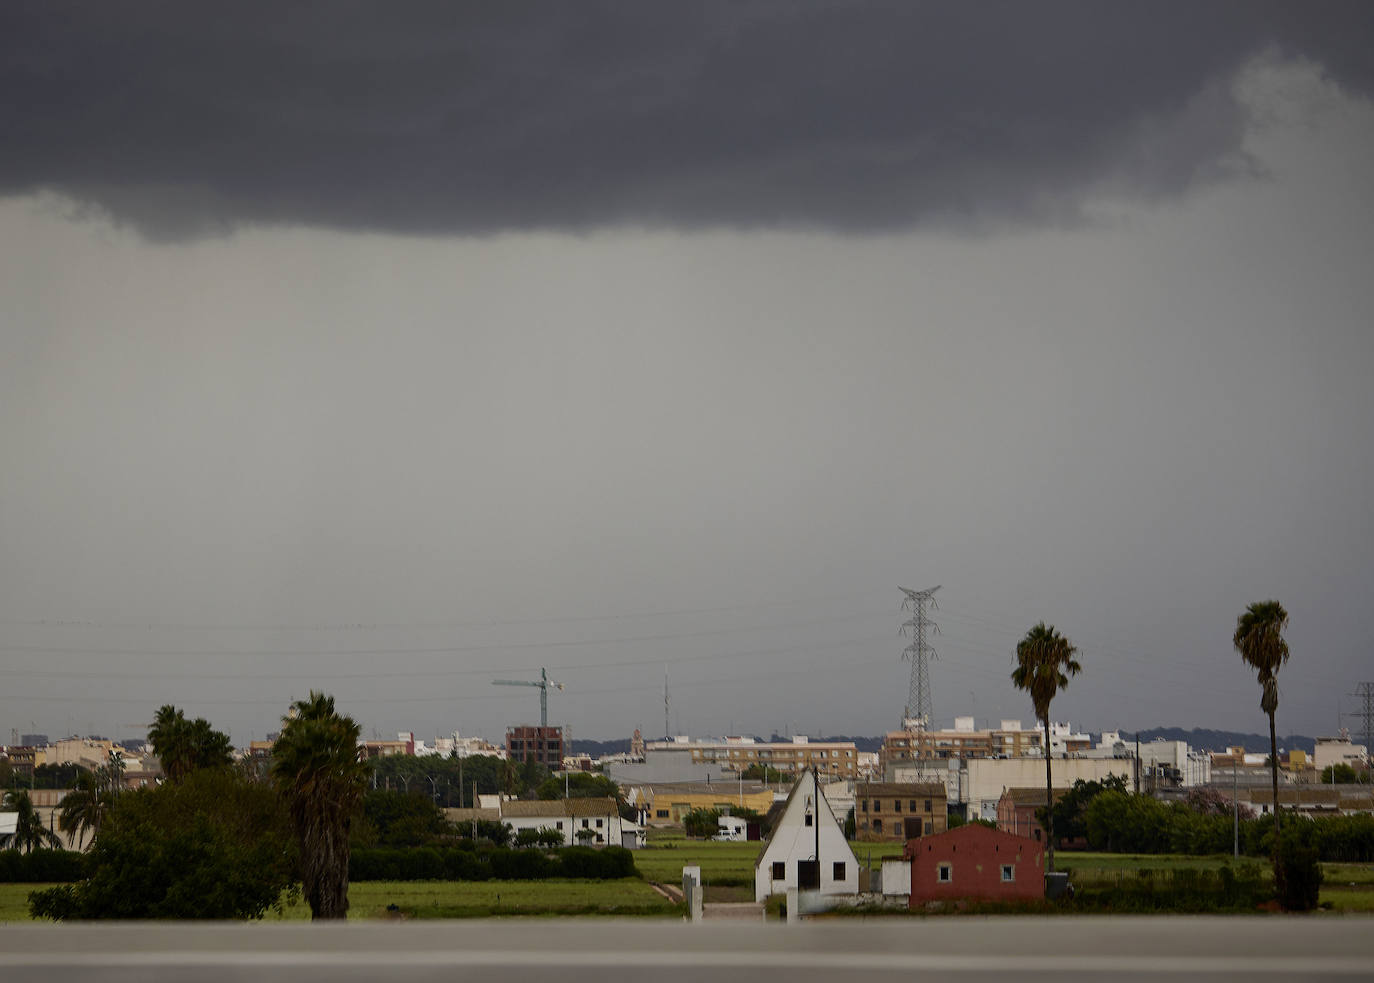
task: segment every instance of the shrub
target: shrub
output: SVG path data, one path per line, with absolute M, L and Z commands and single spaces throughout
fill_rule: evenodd
M 86 875 L 86 854 L 75 851 L 40 849 L 25 853 L 14 850 L 0 850 L 0 882 L 13 883 L 39 883 L 70 882 L 82 880 Z
M 1286 830 L 1274 855 L 1274 876 L 1280 907 L 1286 911 L 1309 911 L 1317 907 L 1323 877 L 1316 848 L 1305 843 L 1300 833 L 1295 835 Z

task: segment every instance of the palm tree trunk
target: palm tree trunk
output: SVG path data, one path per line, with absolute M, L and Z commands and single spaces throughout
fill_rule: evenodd
M 1280 830 L 1279 803 L 1278 798 L 1278 764 L 1275 721 L 1275 714 L 1271 711 L 1268 715 L 1271 740 L 1271 753 L 1272 799 L 1276 839 L 1275 844 L 1275 850 L 1278 849 L 1278 837 Z
M 1053 814 L 1051 763 L 1050 725 L 1047 715 L 1044 719 L 1045 740 L 1046 782 L 1047 793 L 1046 806 L 1047 872 L 1051 873 L 1055 872 L 1054 849 Z

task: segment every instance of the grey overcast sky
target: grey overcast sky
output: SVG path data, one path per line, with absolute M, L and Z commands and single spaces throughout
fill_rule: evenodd
M 1374 336 L 1374 4 L 1356 3 L 412 3 L 70 4 L 44 1 L 0 7 L 0 740 L 12 730 L 136 737 L 161 703 L 174 703 L 246 740 L 274 730 L 289 700 L 323 688 L 372 733 L 503 735 L 505 725 L 537 719 L 537 692 L 490 683 L 548 672 L 566 685 L 549 710 L 578 739 L 663 734 L 665 672 L 675 733 L 877 733 L 898 726 L 907 694 L 898 588 L 940 585 L 934 717 L 1031 718 L 1030 702 L 1008 682 L 1016 638 L 1044 618 L 1077 642 L 1085 671 L 1054 704 L 1054 716 L 1093 730 L 1167 725 L 1262 730 L 1258 686 L 1229 643 L 1245 604 L 1274 596 L 1290 610 L 1292 660 L 1281 676 L 1280 733 L 1329 733 L 1374 665 L 1367 620 L 1374 595 Z

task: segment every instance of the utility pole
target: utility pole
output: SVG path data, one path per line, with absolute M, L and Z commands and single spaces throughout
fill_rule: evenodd
M 665 722 L 664 732 L 665 738 L 665 742 L 671 740 L 671 732 L 669 720 L 669 706 L 668 669 L 665 664 L 664 675 L 664 689 L 663 693 Z

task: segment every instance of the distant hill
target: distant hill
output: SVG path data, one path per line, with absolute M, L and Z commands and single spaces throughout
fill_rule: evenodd
M 1223 751 L 1230 746 L 1243 746 L 1247 752 L 1268 753 L 1271 747 L 1268 734 L 1256 734 L 1201 728 L 1185 729 L 1172 727 L 1145 729 L 1139 731 L 1141 742 L 1158 738 L 1174 741 L 1186 741 L 1193 750 Z M 1300 735 L 1281 735 L 1277 738 L 1280 751 L 1296 749 L 1306 751 L 1309 755 L 1314 752 L 1315 740 L 1311 737 Z

